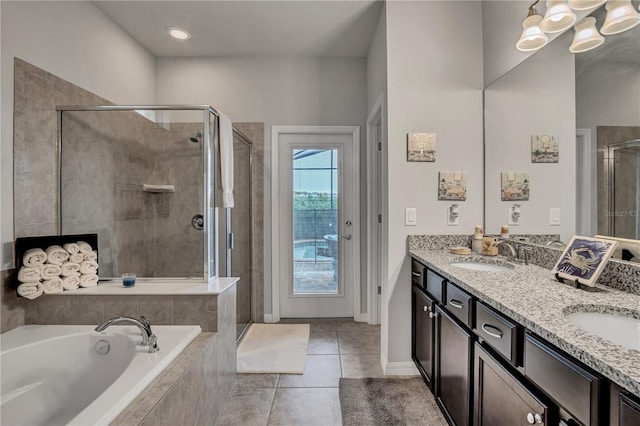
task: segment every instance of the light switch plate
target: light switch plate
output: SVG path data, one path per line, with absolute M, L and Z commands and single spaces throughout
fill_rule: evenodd
M 405 211 L 405 225 L 408 226 L 416 226 L 417 224 L 417 209 L 415 208 L 406 208 Z
M 560 219 L 560 208 L 550 208 L 549 211 L 550 216 L 550 220 L 549 224 L 552 226 L 558 226 L 561 224 Z

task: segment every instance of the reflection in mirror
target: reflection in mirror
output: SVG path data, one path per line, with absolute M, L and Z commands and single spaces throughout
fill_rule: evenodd
M 485 89 L 485 227 L 488 233 L 496 233 L 508 219 L 509 202 L 500 201 L 497 177 L 501 171 L 528 172 L 530 176 L 530 200 L 521 202 L 520 226 L 511 226 L 510 233 L 560 233 L 564 242 L 573 234 L 589 235 L 604 234 L 635 240 L 639 239 L 640 163 L 637 148 L 611 151 L 640 139 L 640 26 L 623 33 L 606 37 L 603 45 L 591 51 L 574 55 L 568 51 L 574 32 L 568 31 Z M 558 138 L 559 163 L 532 163 L 528 146 L 534 134 L 549 134 Z M 551 226 L 550 208 L 560 208 L 560 225 Z M 598 28 L 602 25 L 605 9 L 601 8 L 593 12 Z
M 138 277 L 196 277 L 202 279 L 205 273 L 205 234 L 195 218 L 204 216 L 203 110 L 165 111 L 62 110 L 60 114 L 60 137 L 61 141 L 60 164 L 60 230 L 62 234 L 98 233 L 101 278 L 117 277 L 126 272 L 136 273 Z

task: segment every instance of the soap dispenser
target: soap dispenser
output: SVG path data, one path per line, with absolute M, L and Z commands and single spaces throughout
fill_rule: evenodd
M 482 226 L 478 224 L 475 228 L 474 233 L 472 239 L 471 249 L 473 252 L 480 253 L 482 250 L 482 245 L 483 233 Z

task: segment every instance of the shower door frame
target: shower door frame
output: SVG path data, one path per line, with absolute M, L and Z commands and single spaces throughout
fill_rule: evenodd
M 629 148 L 640 147 L 640 139 L 634 139 L 623 142 L 608 144 L 606 147 L 604 162 L 604 185 L 605 191 L 608 191 L 607 197 L 608 201 L 607 208 L 609 212 L 615 211 L 615 157 L 616 151 Z M 608 228 L 605 235 L 614 235 L 615 231 L 615 214 L 609 214 L 609 217 L 606 223 Z
M 217 188 L 217 175 L 215 167 L 215 150 L 219 137 L 217 129 L 217 122 L 221 114 L 210 105 L 56 105 L 58 136 L 56 151 L 58 192 L 58 232 L 62 235 L 62 220 L 60 199 L 62 184 L 61 180 L 62 132 L 62 113 L 66 111 L 129 111 L 134 112 L 138 110 L 165 111 L 203 111 L 202 123 L 203 127 L 203 167 L 204 173 L 203 198 L 204 234 L 206 251 L 203 255 L 203 278 L 173 277 L 136 277 L 140 281 L 164 281 L 207 282 L 219 277 L 219 246 L 217 238 L 218 224 L 216 188 Z M 209 122 L 210 113 L 215 117 L 215 124 L 211 130 Z M 213 257 L 215 265 L 210 269 L 210 261 Z M 215 232 L 215 238 L 211 238 L 211 232 Z M 213 208 L 213 214 L 208 213 Z

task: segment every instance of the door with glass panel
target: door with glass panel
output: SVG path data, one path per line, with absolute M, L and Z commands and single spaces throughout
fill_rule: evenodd
M 278 141 L 278 163 L 279 242 L 279 301 L 281 318 L 321 317 L 352 317 L 354 310 L 353 298 L 357 263 L 356 254 L 357 236 L 355 219 L 355 177 L 353 135 L 351 131 L 343 133 L 325 133 L 319 131 L 312 133 L 292 133 L 280 134 Z

